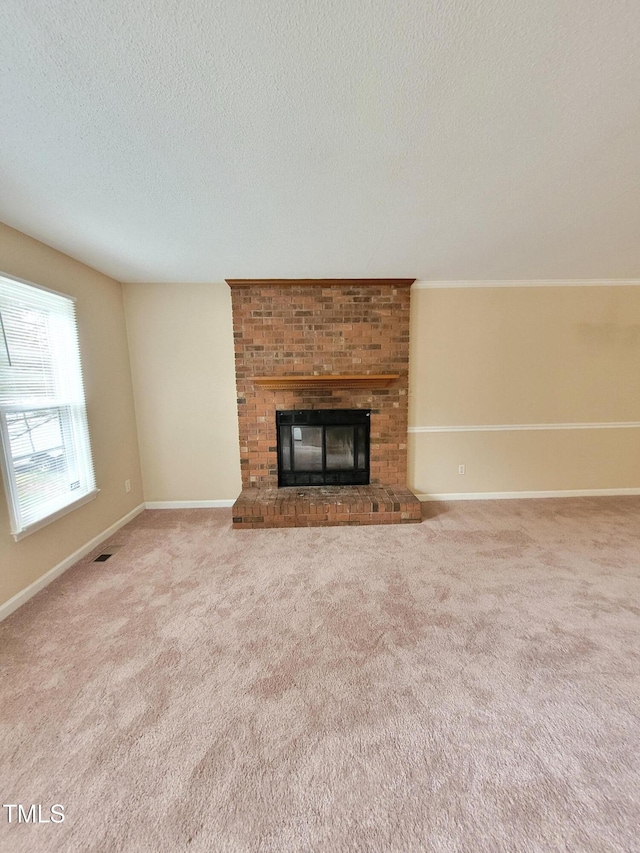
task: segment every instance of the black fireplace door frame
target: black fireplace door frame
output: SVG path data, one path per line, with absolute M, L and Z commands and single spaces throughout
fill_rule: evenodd
M 277 454 L 278 462 L 278 486 L 368 485 L 370 481 L 370 409 L 315 409 L 313 410 L 298 410 L 276 411 Z M 322 427 L 322 452 L 320 469 L 306 470 L 294 467 L 294 427 L 306 427 Z M 353 427 L 354 444 L 353 449 L 354 466 L 346 468 L 327 468 L 326 437 L 326 428 L 334 426 Z M 364 454 L 364 466 L 358 467 L 359 454 Z M 289 467 L 285 462 L 285 454 L 289 459 Z

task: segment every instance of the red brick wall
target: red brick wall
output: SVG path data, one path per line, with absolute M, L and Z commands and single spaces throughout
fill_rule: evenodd
M 232 284 L 232 297 L 241 463 L 243 488 L 277 485 L 277 465 L 275 411 L 280 409 L 371 408 L 371 484 L 407 485 L 407 435 L 410 287 L 385 284 L 354 284 L 346 280 L 342 283 L 286 284 Z M 262 389 L 251 381 L 254 376 L 329 374 L 371 374 L 398 373 L 401 377 L 386 389 L 320 389 L 275 391 Z

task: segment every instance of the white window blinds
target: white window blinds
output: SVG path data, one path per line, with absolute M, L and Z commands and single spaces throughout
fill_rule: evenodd
M 96 492 L 87 419 L 74 303 L 73 299 L 0 275 L 0 423 L 2 443 L 3 472 L 11 516 L 12 532 L 18 538 L 92 497 Z

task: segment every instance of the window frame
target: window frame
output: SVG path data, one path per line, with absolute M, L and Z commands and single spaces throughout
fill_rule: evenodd
M 40 407 L 35 401 L 12 404 L 0 404 L 0 469 L 7 501 L 12 537 L 17 541 L 46 526 L 94 499 L 100 491 L 95 484 L 95 471 L 88 418 L 86 395 L 84 388 L 84 377 L 81 354 L 79 352 L 79 366 L 82 385 L 84 411 L 87 422 L 87 437 L 93 483 L 93 487 L 74 500 L 61 506 L 55 501 L 50 502 L 57 507 L 42 517 L 28 524 L 21 523 L 20 516 L 18 490 L 16 478 L 16 468 L 11 450 L 11 440 L 7 418 L 9 413 L 43 411 L 47 409 L 58 410 L 60 419 L 65 423 L 63 430 L 73 436 L 69 446 L 75 459 L 78 455 L 78 446 L 73 438 L 74 428 L 74 414 L 72 405 L 63 401 L 58 404 L 43 403 Z M 1 271 L 0 278 L 57 296 L 75 304 L 77 300 L 75 297 Z M 78 334 L 77 317 L 74 310 L 75 329 Z

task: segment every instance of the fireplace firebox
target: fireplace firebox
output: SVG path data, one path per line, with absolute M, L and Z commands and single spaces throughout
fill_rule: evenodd
M 276 411 L 278 470 L 278 486 L 325 485 L 368 485 L 370 476 L 369 448 L 370 436 L 370 410 L 358 409 L 314 409 L 314 410 Z

